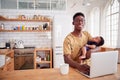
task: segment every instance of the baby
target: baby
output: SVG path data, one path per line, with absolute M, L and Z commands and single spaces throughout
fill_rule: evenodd
M 81 59 L 85 59 L 86 57 L 87 50 L 88 52 L 90 49 L 94 49 L 95 48 L 103 45 L 104 44 L 104 40 L 103 37 L 99 36 L 92 38 L 90 42 L 89 40 L 86 45 L 83 47 L 82 48 L 82 53 L 80 57 L 78 58 Z

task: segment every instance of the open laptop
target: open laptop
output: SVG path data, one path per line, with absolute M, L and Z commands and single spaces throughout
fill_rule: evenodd
M 90 70 L 89 75 L 81 72 L 79 72 L 86 76 L 90 78 L 92 78 L 105 75 L 112 74 L 116 73 L 117 72 L 117 68 L 118 56 L 118 51 L 108 51 L 104 52 L 96 52 L 91 54 L 91 55 Z

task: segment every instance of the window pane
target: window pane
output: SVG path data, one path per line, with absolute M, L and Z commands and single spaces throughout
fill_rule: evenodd
M 51 10 L 66 10 L 66 0 L 51 0 Z
M 17 9 L 17 0 L 1 0 L 1 9 Z
M 50 10 L 50 0 L 36 0 L 35 5 L 36 10 L 37 9 L 46 10 Z
M 106 38 L 105 39 L 105 43 L 106 45 L 115 47 L 117 45 L 118 31 L 118 27 L 119 13 L 119 5 L 117 0 L 114 0 L 114 3 L 111 5 L 109 5 L 106 11 L 106 24 L 105 22 L 106 26 L 105 36 Z
M 34 2 L 32 1 L 21 1 L 17 4 L 19 4 L 19 9 L 34 9 Z

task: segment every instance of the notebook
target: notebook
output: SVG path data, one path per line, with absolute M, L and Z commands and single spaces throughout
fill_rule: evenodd
M 118 56 L 118 51 L 107 51 L 105 52 L 96 52 L 91 54 L 90 70 L 89 74 L 86 74 L 79 71 L 79 72 L 87 77 L 92 78 L 106 75 L 111 74 L 113 74 L 117 72 L 117 68 Z

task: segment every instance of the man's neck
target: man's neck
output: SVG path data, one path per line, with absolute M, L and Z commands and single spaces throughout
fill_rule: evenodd
M 73 31 L 72 34 L 77 37 L 82 37 L 82 31 Z

